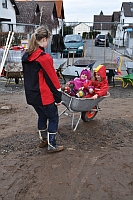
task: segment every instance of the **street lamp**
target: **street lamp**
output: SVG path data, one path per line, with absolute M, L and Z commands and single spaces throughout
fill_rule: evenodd
M 101 24 L 101 35 L 102 33 L 102 22 Z

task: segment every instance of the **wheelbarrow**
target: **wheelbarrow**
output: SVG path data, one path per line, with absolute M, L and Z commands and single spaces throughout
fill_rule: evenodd
M 104 65 L 106 68 L 106 74 L 108 81 L 108 83 L 111 83 L 112 81 L 113 78 L 113 86 L 115 86 L 115 79 L 114 78 L 116 74 L 116 72 L 118 68 L 119 67 L 117 63 L 109 62 L 111 63 L 103 63 L 100 65 Z
M 97 60 L 78 60 L 73 64 L 75 65 L 71 66 L 65 67 L 67 68 L 62 71 L 62 75 L 64 80 L 64 85 L 66 82 L 67 77 L 69 79 L 73 79 L 80 76 L 80 74 L 84 67 L 85 68 L 91 70 L 93 66 L 96 61 Z
M 75 61 L 73 65 L 77 67 L 87 67 L 91 70 L 96 61 L 97 60 L 88 59 L 90 60 L 86 59 L 81 59 L 83 60 L 79 60 Z
M 62 70 L 67 61 L 67 59 L 59 58 L 61 59 L 53 59 L 53 61 L 54 67 L 58 76 L 58 77 L 62 79 L 63 78 L 61 72 L 62 74 Z
M 122 82 L 123 89 L 124 88 L 126 88 L 130 83 L 133 87 L 133 73 L 131 74 L 129 74 L 125 76 L 119 77 L 119 80 L 123 81 Z
M 19 84 L 19 80 L 20 78 L 22 82 L 23 74 L 22 64 L 20 63 L 8 63 L 5 67 L 4 71 L 5 69 L 5 76 L 7 79 L 5 86 L 7 86 L 10 82 L 10 80 L 14 78 L 15 79 L 15 83 L 18 84 Z
M 62 114 L 66 114 L 64 115 L 71 117 L 72 121 L 71 122 L 71 126 L 74 132 L 76 130 L 81 119 L 85 122 L 91 121 L 101 109 L 99 108 L 98 104 L 105 98 L 109 97 L 110 95 L 109 91 L 106 96 L 103 96 L 94 100 L 95 99 L 89 98 L 78 98 L 71 96 L 66 93 L 62 92 L 62 103 L 66 108 L 59 114 L 59 118 Z M 79 117 L 78 118 L 75 127 L 74 124 L 74 120 L 76 120 L 75 116 L 73 115 L 76 113 L 80 113 Z

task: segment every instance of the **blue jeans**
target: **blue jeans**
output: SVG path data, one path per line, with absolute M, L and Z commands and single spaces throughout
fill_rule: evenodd
M 44 106 L 40 106 L 34 105 L 33 106 L 38 115 L 38 130 L 46 130 L 44 129 L 48 128 L 48 132 L 53 133 L 57 132 L 58 130 L 58 123 L 59 121 L 58 110 L 57 106 L 53 103 L 52 104 Z

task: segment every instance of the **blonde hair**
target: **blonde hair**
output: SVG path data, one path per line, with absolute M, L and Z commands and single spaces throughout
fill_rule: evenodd
M 50 33 L 49 30 L 48 30 L 43 26 L 39 26 L 41 27 L 38 27 L 32 35 L 29 41 L 28 46 L 28 53 L 29 55 L 33 53 L 38 47 L 39 46 L 37 41 L 39 41 L 43 38 L 49 38 L 50 37 Z

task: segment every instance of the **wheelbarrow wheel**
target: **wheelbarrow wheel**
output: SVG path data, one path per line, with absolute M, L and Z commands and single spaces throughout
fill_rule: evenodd
M 81 119 L 85 122 L 91 121 L 96 115 L 98 113 L 97 108 L 97 106 L 95 106 L 92 108 L 96 110 L 94 110 L 86 111 L 81 113 Z

